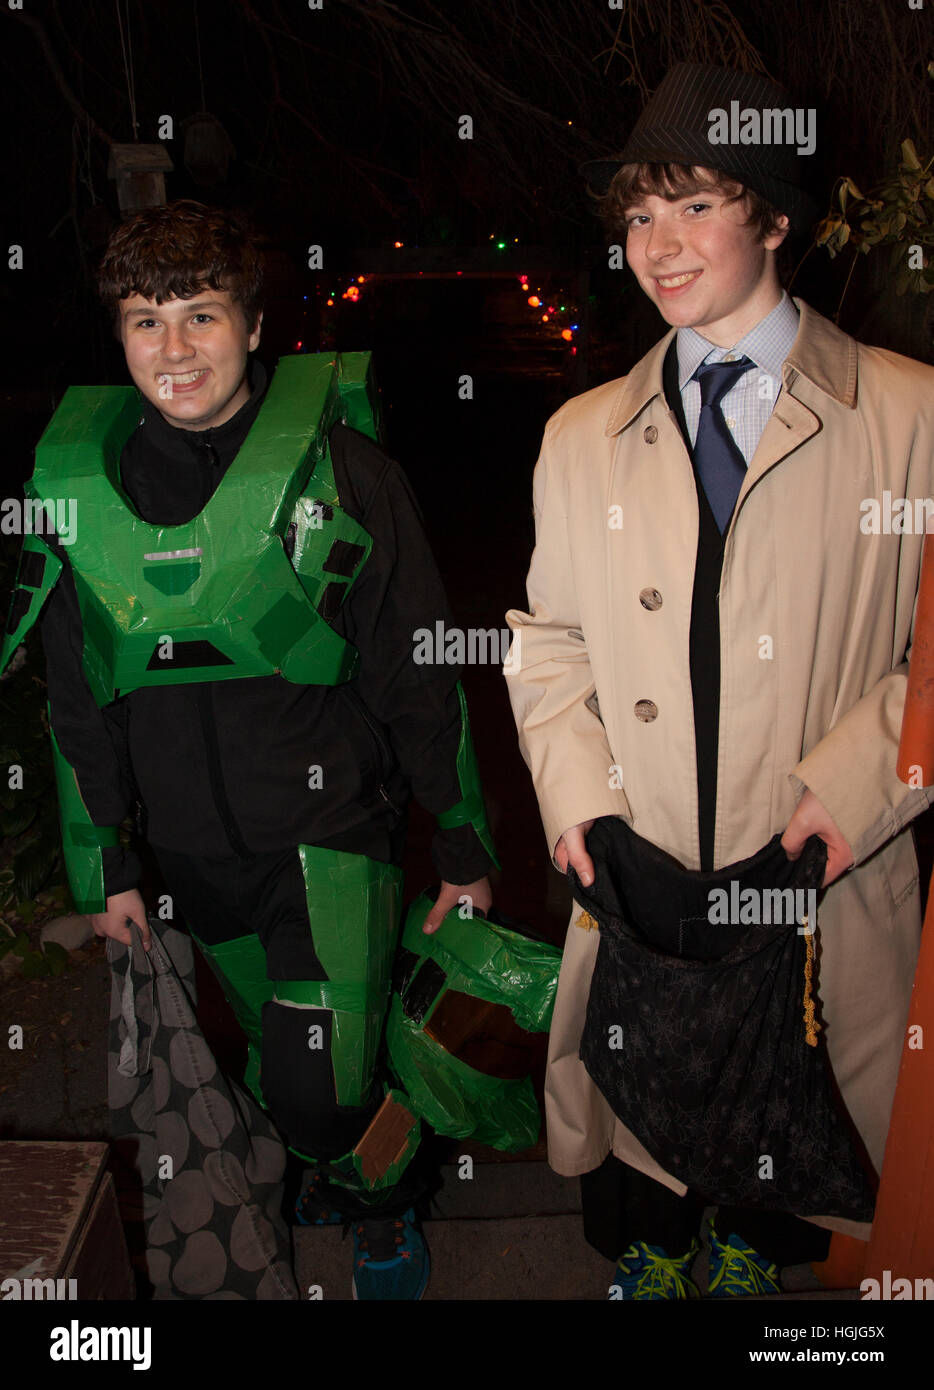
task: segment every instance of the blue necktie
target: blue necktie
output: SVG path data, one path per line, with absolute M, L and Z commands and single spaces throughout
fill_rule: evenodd
M 733 511 L 746 471 L 746 463 L 727 426 L 720 405 L 721 400 L 734 384 L 755 364 L 746 356 L 735 361 L 701 364 L 692 376 L 699 382 L 701 393 L 701 409 L 694 449 L 695 464 L 720 532 L 724 533 Z

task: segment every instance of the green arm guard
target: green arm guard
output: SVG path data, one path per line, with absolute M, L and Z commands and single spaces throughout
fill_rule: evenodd
M 74 769 L 61 752 L 51 725 L 51 711 L 49 707 L 50 728 L 53 762 L 58 792 L 64 857 L 69 883 L 79 913 L 99 913 L 105 910 L 102 848 L 119 845 L 118 827 L 97 827 L 93 823 L 82 798 Z
M 9 614 L 0 651 L 0 674 L 4 671 L 17 648 L 37 619 L 47 596 L 59 578 L 63 563 L 37 534 L 26 534 L 24 541 L 17 576 L 17 581 L 11 599 Z
M 470 729 L 466 700 L 462 686 L 459 681 L 457 687 L 461 712 L 461 734 L 457 757 L 457 769 L 462 798 L 457 804 L 437 817 L 437 823 L 444 830 L 468 823 L 472 825 L 483 847 L 497 868 L 501 867 L 497 857 L 486 815 L 478 767 Z
M 105 907 L 102 848 L 119 844 L 117 827 L 95 827 L 82 799 L 74 769 L 61 752 L 51 725 L 51 710 L 47 704 L 54 768 L 59 800 L 64 855 L 67 874 L 77 910 L 85 913 L 102 912 Z M 45 601 L 61 574 L 63 563 L 37 534 L 26 534 L 0 656 L 0 673 L 4 670 L 19 645 L 38 618 Z

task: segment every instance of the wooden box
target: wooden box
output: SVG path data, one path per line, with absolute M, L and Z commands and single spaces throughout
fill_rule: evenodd
M 0 1299 L 35 1299 L 123 1300 L 135 1298 L 135 1285 L 118 1210 L 113 1180 L 106 1167 L 109 1146 L 100 1142 L 57 1142 L 3 1141 L 0 1150 Z

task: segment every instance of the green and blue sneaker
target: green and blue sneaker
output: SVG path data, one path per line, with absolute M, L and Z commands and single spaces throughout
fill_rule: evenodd
M 417 1300 L 422 1298 L 428 1281 L 430 1264 L 427 1248 L 413 1209 L 409 1209 L 402 1217 L 377 1219 L 369 1218 L 355 1224 L 353 1232 L 354 1252 L 353 1296 L 355 1300 Z
M 687 1254 L 677 1258 L 669 1257 L 663 1248 L 641 1242 L 634 1242 L 617 1263 L 616 1278 L 609 1289 L 609 1300 L 670 1300 L 700 1298 L 700 1291 L 688 1276 L 700 1246 L 695 1238 Z
M 708 1297 L 715 1298 L 747 1297 L 782 1292 L 778 1267 L 756 1251 L 733 1232 L 724 1243 L 717 1235 L 712 1222 L 709 1222 L 710 1259 Z

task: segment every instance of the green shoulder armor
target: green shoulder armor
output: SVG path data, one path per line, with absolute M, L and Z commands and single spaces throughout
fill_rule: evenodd
M 277 674 L 300 684 L 336 684 L 354 676 L 358 652 L 329 626 L 370 551 L 370 536 L 340 508 L 327 446 L 329 430 L 341 419 L 376 438 L 377 416 L 369 353 L 307 355 L 282 358 L 250 433 L 208 503 L 192 521 L 178 526 L 150 525 L 137 515 L 120 481 L 119 458 L 139 419 L 139 396 L 133 387 L 70 388 L 40 441 L 29 495 L 74 499 L 76 523 L 69 551 L 85 632 L 84 669 L 99 706 L 136 688 Z

